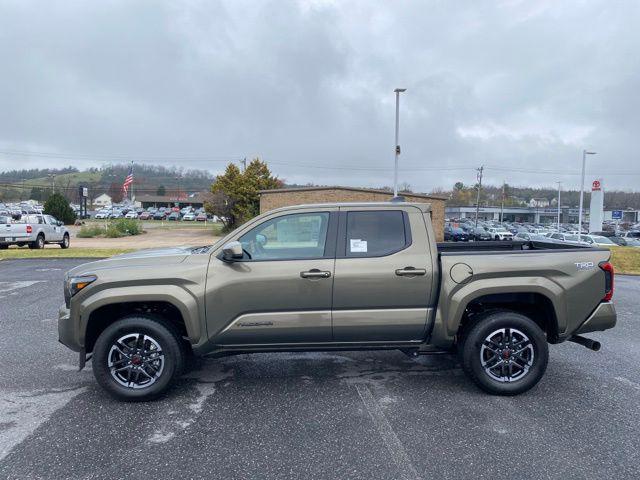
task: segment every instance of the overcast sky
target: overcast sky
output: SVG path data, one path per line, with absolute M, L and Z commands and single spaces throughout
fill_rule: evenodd
M 362 186 L 391 185 L 394 144 L 395 86 L 408 88 L 401 98 L 401 182 L 408 182 L 417 192 L 450 187 L 456 181 L 475 183 L 475 167 L 487 165 L 485 182 L 551 186 L 560 179 L 567 188 L 578 187 L 582 148 L 599 152 L 589 159 L 588 180 L 601 175 L 607 187 L 640 189 L 640 28 L 640 1 L 609 1 L 346 1 L 309 0 L 293 1 L 50 1 L 0 0 L 0 169 L 72 165 L 82 168 L 120 159 L 222 171 L 226 160 L 258 156 L 269 162 L 274 172 L 289 182 Z

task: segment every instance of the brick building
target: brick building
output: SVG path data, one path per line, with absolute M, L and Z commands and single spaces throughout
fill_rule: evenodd
M 260 192 L 260 213 L 286 206 L 305 204 L 347 202 L 370 202 L 389 201 L 393 195 L 390 191 L 348 187 L 330 186 L 332 187 L 309 187 L 266 190 Z M 443 241 L 444 232 L 445 204 L 446 197 L 431 195 L 401 193 L 407 202 L 422 203 L 431 203 L 432 219 L 437 241 Z

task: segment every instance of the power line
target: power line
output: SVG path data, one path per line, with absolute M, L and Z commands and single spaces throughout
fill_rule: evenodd
M 227 163 L 240 162 L 246 167 L 246 157 L 241 155 L 222 155 L 197 153 L 189 154 L 163 155 L 143 155 L 119 153 L 102 154 L 72 153 L 37 151 L 9 150 L 0 150 L 0 156 L 15 156 L 63 159 L 74 161 L 85 160 L 97 161 L 102 160 L 106 162 L 113 161 L 128 162 L 132 160 L 143 164 L 147 161 L 183 161 L 191 163 Z M 265 160 L 270 165 L 278 165 L 304 169 L 312 169 L 332 171 L 388 172 L 394 169 L 387 167 L 361 166 L 354 166 L 338 165 L 334 166 L 272 160 Z M 581 175 L 579 171 L 567 171 L 559 172 L 558 170 L 484 165 L 484 169 L 488 171 L 534 174 L 546 174 L 566 176 Z M 476 170 L 474 166 L 462 165 L 450 166 L 427 167 L 421 166 L 407 166 L 399 169 L 404 172 L 453 171 Z M 640 176 L 640 171 L 615 171 L 607 170 L 607 176 Z

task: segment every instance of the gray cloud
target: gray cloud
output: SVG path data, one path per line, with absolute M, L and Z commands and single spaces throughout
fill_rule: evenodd
M 104 164 L 115 154 L 128 154 L 133 160 L 221 170 L 225 160 L 259 155 L 271 163 L 275 173 L 291 182 L 378 186 L 391 183 L 393 155 L 394 87 L 408 87 L 401 104 L 402 180 L 423 191 L 461 181 L 473 183 L 478 165 L 487 164 L 487 182 L 546 185 L 562 179 L 567 187 L 578 187 L 582 147 L 600 152 L 590 159 L 589 174 L 604 176 L 607 187 L 636 188 L 640 179 L 636 139 L 638 130 L 640 57 L 637 53 L 640 4 L 634 1 L 504 1 L 500 2 L 382 1 L 174 1 L 36 2 L 0 1 L 0 149 L 93 155 L 77 161 L 79 167 Z M 0 154 L 0 168 L 70 164 L 72 160 Z

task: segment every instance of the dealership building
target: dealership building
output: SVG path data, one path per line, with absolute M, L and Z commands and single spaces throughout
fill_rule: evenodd
M 512 222 L 531 223 L 557 223 L 558 211 L 557 207 L 515 207 L 511 206 L 502 208 L 499 206 L 487 206 L 478 208 L 478 218 L 481 220 L 500 221 L 501 215 L 504 221 Z M 476 212 L 476 206 L 462 206 L 458 207 L 446 207 L 445 213 L 446 218 L 451 219 L 475 218 Z M 560 223 L 578 223 L 579 208 L 561 207 Z M 584 218 L 588 220 L 589 214 L 589 209 L 584 209 Z

